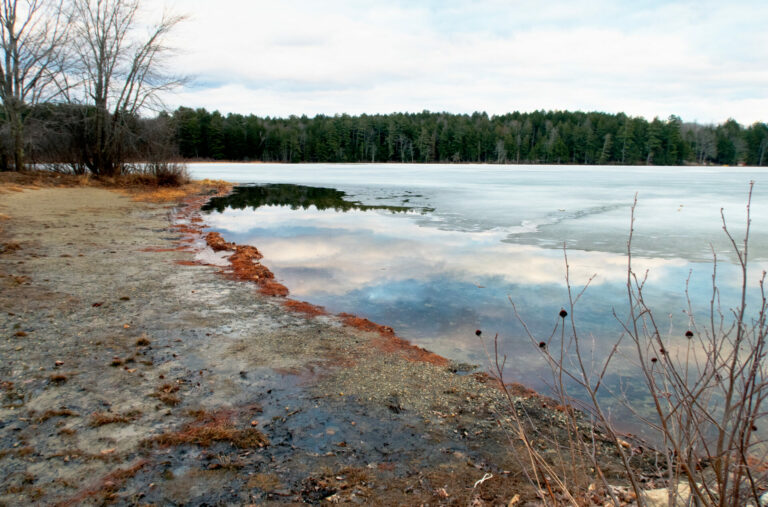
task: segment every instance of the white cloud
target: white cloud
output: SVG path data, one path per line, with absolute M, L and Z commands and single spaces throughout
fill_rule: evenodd
M 684 119 L 718 123 L 731 116 L 744 123 L 756 122 L 768 108 L 764 85 L 768 84 L 768 39 L 757 20 L 767 19 L 768 6 L 757 2 L 666 2 L 622 3 L 602 1 L 505 2 L 493 0 L 473 2 L 366 4 L 347 2 L 281 2 L 176 0 L 175 10 L 189 12 L 192 17 L 177 33 L 174 43 L 183 50 L 175 64 L 177 69 L 194 75 L 198 84 L 167 98 L 170 104 L 265 115 L 320 114 L 436 110 L 456 112 L 487 111 L 495 115 L 514 110 L 554 109 L 622 111 L 648 117 L 680 114 Z

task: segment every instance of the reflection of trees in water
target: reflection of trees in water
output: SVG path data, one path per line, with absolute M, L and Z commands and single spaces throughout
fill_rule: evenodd
M 244 209 L 249 207 L 256 209 L 260 207 L 273 205 L 280 206 L 286 205 L 294 209 L 307 209 L 311 206 L 315 206 L 319 210 L 333 209 L 342 212 L 353 210 L 388 210 L 394 213 L 411 211 L 413 208 L 401 206 L 372 205 L 364 205 L 358 202 L 351 202 L 344 199 L 345 193 L 336 189 L 288 184 L 269 184 L 265 185 L 236 187 L 229 196 L 212 198 L 202 209 L 206 211 L 213 211 L 222 212 L 228 207 L 235 209 Z

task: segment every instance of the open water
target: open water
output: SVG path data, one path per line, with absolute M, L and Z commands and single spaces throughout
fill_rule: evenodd
M 265 256 L 263 261 L 291 291 L 291 297 L 320 305 L 332 312 L 350 312 L 393 327 L 398 335 L 456 361 L 488 367 L 488 358 L 475 330 L 481 330 L 486 348 L 498 333 L 501 355 L 506 355 L 505 378 L 544 390 L 551 377 L 538 349 L 538 342 L 548 340 L 563 308 L 569 308 L 564 255 L 567 251 L 572 287 L 576 293 L 594 275 L 589 287 L 576 305 L 575 314 L 583 346 L 596 366 L 622 334 L 621 321 L 627 314 L 627 244 L 632 203 L 637 194 L 635 230 L 632 246 L 634 272 L 647 276 L 645 293 L 673 354 L 686 348 L 684 332 L 692 326 L 684 312 L 687 279 L 694 313 L 702 322 L 707 318 L 712 291 L 713 253 L 716 257 L 721 306 L 725 312 L 738 303 L 740 279 L 735 255 L 722 229 L 721 208 L 734 238 L 743 241 L 749 184 L 755 182 L 751 208 L 752 224 L 749 252 L 750 310 L 757 306 L 759 274 L 768 267 L 768 171 L 758 168 L 526 166 L 472 165 L 191 164 L 190 169 L 194 178 L 217 178 L 261 188 L 238 192 L 234 201 L 217 203 L 205 220 L 228 240 L 256 245 Z M 631 346 L 624 340 L 609 375 L 613 386 L 629 392 L 637 371 Z M 513 310 L 512 301 L 535 339 L 530 339 Z

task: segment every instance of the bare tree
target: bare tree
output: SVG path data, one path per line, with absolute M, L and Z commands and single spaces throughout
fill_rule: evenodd
M 713 126 L 700 125 L 695 123 L 684 123 L 681 128 L 681 132 L 684 138 L 691 146 L 695 154 L 696 162 L 703 164 L 709 163 L 717 158 L 717 137 Z
M 169 54 L 169 47 L 164 44 L 168 34 L 184 17 L 166 15 L 142 37 L 137 33 L 142 25 L 139 20 L 140 0 L 72 0 L 77 21 L 74 30 L 76 65 L 84 80 L 78 85 L 79 98 L 94 109 L 87 109 L 95 138 L 86 155 L 86 165 L 94 174 L 113 175 L 121 173 L 125 161 L 123 147 L 128 130 L 127 126 L 144 109 L 159 105 L 159 93 L 181 84 L 181 80 L 164 72 L 164 57 Z
M 60 91 L 60 87 L 54 85 L 58 76 L 67 34 L 67 20 L 64 13 L 62 0 L 0 0 L 0 52 L 2 56 L 0 63 L 0 97 L 10 135 L 14 168 L 20 171 L 24 166 L 24 120 L 23 111 L 26 105 L 50 99 Z

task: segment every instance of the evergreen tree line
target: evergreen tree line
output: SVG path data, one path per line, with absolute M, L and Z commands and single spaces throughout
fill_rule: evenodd
M 695 164 L 768 165 L 768 123 L 756 123 L 746 128 L 732 119 L 718 125 L 686 124 L 677 116 L 649 121 L 642 118 L 595 112 L 540 111 L 489 116 L 485 113 L 459 114 L 425 112 L 353 116 L 349 115 L 275 118 L 236 114 L 223 115 L 217 111 L 181 107 L 169 116 L 179 154 L 186 159 L 281 162 L 369 162 L 500 163 L 670 165 Z

